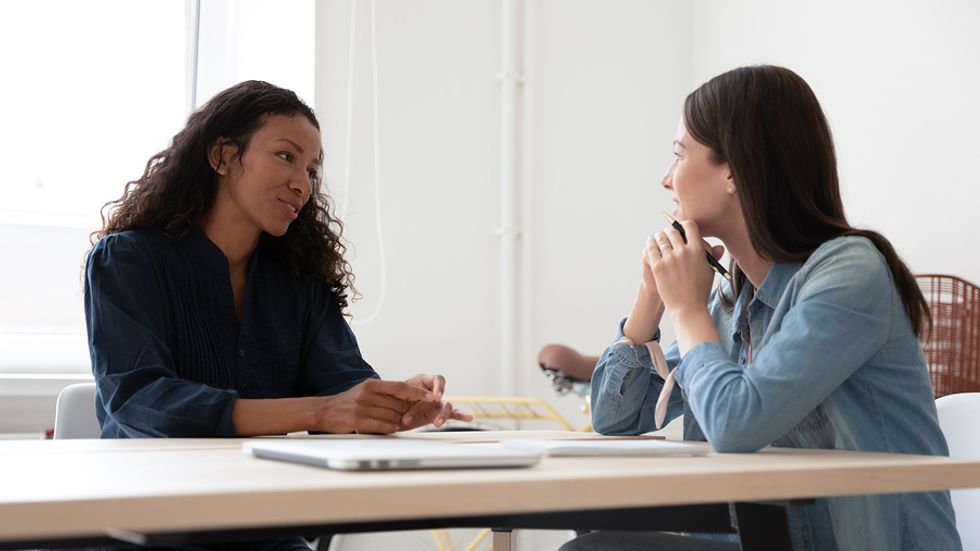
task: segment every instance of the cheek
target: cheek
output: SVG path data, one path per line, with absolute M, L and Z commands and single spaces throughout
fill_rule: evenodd
M 690 172 L 686 166 L 680 163 L 674 170 L 673 177 L 673 185 L 675 193 L 679 196 L 684 195 L 690 185 Z

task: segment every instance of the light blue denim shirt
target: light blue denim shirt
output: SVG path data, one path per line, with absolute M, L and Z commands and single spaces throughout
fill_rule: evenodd
M 756 293 L 746 284 L 732 310 L 727 310 L 714 292 L 708 308 L 721 341 L 699 344 L 681 359 L 675 342 L 665 352 L 668 365 L 675 372 L 676 385 L 670 397 L 667 420 L 684 414 L 684 438 L 707 441 L 719 452 L 753 452 L 767 445 L 948 456 L 947 444 L 940 429 L 925 360 L 883 256 L 863 237 L 843 237 L 822 244 L 805 263 L 775 263 Z M 790 508 L 790 524 L 796 550 L 961 550 L 948 491 L 826 498 Z M 645 345 L 615 344 L 604 351 L 592 378 L 593 427 L 603 434 L 637 434 L 654 430 L 654 407 L 664 382 L 654 371 Z M 622 321 L 613 343 L 622 338 Z

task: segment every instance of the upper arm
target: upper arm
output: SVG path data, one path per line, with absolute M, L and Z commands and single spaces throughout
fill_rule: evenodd
M 173 374 L 171 353 L 167 341 L 165 297 L 158 283 L 158 275 L 150 252 L 144 249 L 139 242 L 125 235 L 113 234 L 99 241 L 89 254 L 86 266 L 85 291 L 85 310 L 91 356 L 96 377 L 127 371 L 137 366 L 152 367 L 168 374 Z
M 312 281 L 310 296 L 310 308 L 304 328 L 303 359 L 304 385 L 310 394 L 319 395 L 331 395 L 344 391 L 369 378 L 380 378 L 373 368 L 363 359 L 356 339 L 341 311 L 336 301 L 324 286 L 317 281 Z
M 168 335 L 169 310 L 153 250 L 140 238 L 124 234 L 114 234 L 100 240 L 90 252 L 86 266 L 85 307 L 90 353 L 102 408 L 124 434 L 131 437 L 160 436 L 233 436 L 235 432 L 231 419 L 231 409 L 237 394 L 234 390 L 219 389 L 177 376 Z

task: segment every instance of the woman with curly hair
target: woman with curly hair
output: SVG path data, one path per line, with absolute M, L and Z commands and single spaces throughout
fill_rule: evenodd
M 320 188 L 321 139 L 316 115 L 292 92 L 260 81 L 247 81 L 221 92 L 193 114 L 168 148 L 149 159 L 142 177 L 128 184 L 122 197 L 106 205 L 102 227 L 86 262 L 85 307 L 91 359 L 97 386 L 96 408 L 103 438 L 160 437 L 226 437 L 281 434 L 297 431 L 388 433 L 452 419 L 471 419 L 441 401 L 445 381 L 442 376 L 418 375 L 403 382 L 382 380 L 363 357 L 343 315 L 354 282 L 341 240 L 342 226 Z

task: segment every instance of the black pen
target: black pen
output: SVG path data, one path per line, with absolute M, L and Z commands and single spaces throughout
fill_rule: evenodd
M 719 274 L 727 280 L 731 281 L 731 276 L 727 271 L 714 257 L 710 252 L 705 251 L 706 257 L 709 265 Z M 680 234 L 685 243 L 687 242 L 686 234 L 682 225 L 671 215 L 663 211 L 664 215 L 673 228 L 675 228 Z

